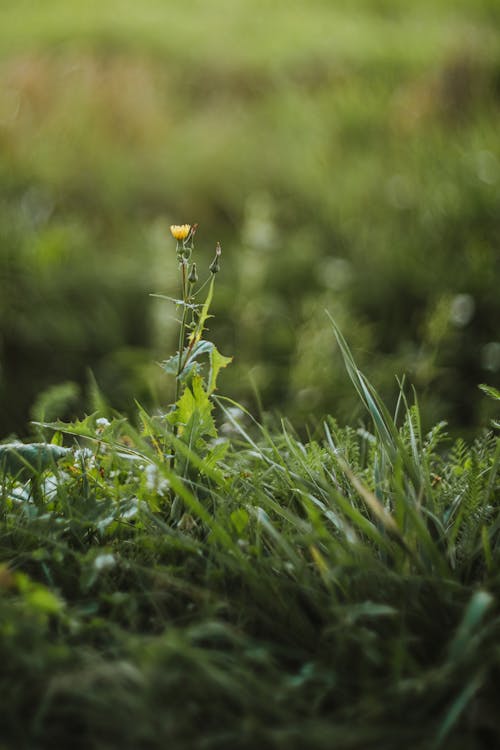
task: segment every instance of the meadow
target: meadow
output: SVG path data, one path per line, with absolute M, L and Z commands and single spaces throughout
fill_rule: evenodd
M 497 706 L 500 661 L 499 560 L 500 446 L 497 423 L 469 444 L 462 439 L 451 441 L 442 422 L 424 435 L 417 403 L 409 403 L 402 389 L 395 419 L 356 365 L 342 334 L 332 323 L 348 373 L 368 417 L 366 428 L 340 427 L 332 417 L 326 418 L 317 434 L 303 443 L 286 421 L 272 430 L 259 424 L 233 400 L 213 395 L 213 366 L 203 377 L 201 367 L 187 375 L 177 405 L 163 416 L 140 412 L 140 430 L 124 418 L 93 415 L 79 422 L 38 425 L 53 435 L 51 442 L 4 444 L 0 448 L 3 477 L 0 535 L 2 702 L 0 717 L 3 747 L 159 748 L 171 743 L 177 748 L 372 748 L 471 749 L 495 746 L 500 736 Z M 500 392 L 487 392 L 498 405 Z
M 330 412 L 347 424 L 361 415 L 344 378 L 341 359 L 327 334 L 326 308 L 341 324 L 362 367 L 389 401 L 397 398 L 395 375 L 407 374 L 419 391 L 427 426 L 442 418 L 470 434 L 494 415 L 476 388 L 483 380 L 500 386 L 499 299 L 497 295 L 500 173 L 498 128 L 500 52 L 497 2 L 422 2 L 410 9 L 402 2 L 297 2 L 175 3 L 150 0 L 138 9 L 132 4 L 44 2 L 3 2 L 0 30 L 1 99 L 0 104 L 0 226 L 1 434 L 29 435 L 28 420 L 40 412 L 39 395 L 59 385 L 57 405 L 69 418 L 88 411 L 91 372 L 114 407 L 132 414 L 135 399 L 152 406 L 172 400 L 154 363 L 176 344 L 175 325 L 164 305 L 148 293 L 173 294 L 175 258 L 168 250 L 168 225 L 199 222 L 208 264 L 217 240 L 222 243 L 226 259 L 213 326 L 220 349 L 236 354 L 233 369 L 225 374 L 227 391 L 252 409 L 281 410 L 297 425 Z
M 424 0 L 411 8 L 398 0 L 235 2 L 81 2 L 4 0 L 0 13 L 0 533 L 0 750 L 148 748 L 310 750 L 479 750 L 499 744 L 500 597 L 500 381 L 498 258 L 500 178 L 500 8 L 494 0 Z

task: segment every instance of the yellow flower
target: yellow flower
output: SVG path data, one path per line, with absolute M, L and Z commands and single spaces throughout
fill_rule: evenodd
M 170 230 L 173 237 L 178 241 L 184 241 L 189 234 L 191 230 L 191 227 L 188 223 L 183 225 L 171 225 Z

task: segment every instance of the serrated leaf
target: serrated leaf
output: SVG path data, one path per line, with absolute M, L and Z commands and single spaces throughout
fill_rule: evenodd
M 206 299 L 201 309 L 195 329 L 191 335 L 196 345 L 201 339 L 205 325 L 206 320 L 209 318 L 209 311 L 213 296 L 214 288 L 215 276 L 212 275 Z
M 210 369 L 208 383 L 208 394 L 211 394 L 216 388 L 217 377 L 221 369 L 226 367 L 232 361 L 232 357 L 226 357 L 219 352 L 215 346 L 213 346 L 210 352 Z
M 168 374 L 177 375 L 178 366 L 179 362 L 179 354 L 177 353 L 169 358 L 169 359 L 162 362 L 161 365 L 162 369 Z
M 33 422 L 35 425 L 49 428 L 53 430 L 59 431 L 65 434 L 69 434 L 74 436 L 91 437 L 95 436 L 95 423 L 98 412 L 97 412 L 87 416 L 81 420 L 74 420 L 73 422 L 67 423 L 60 420 L 57 420 L 53 422 Z
M 162 369 L 168 374 L 177 377 L 179 362 L 179 357 L 177 353 L 161 364 Z M 190 361 L 184 365 L 178 377 L 181 382 L 185 382 L 189 376 L 198 371 L 200 365 L 195 361 Z
M 212 352 L 211 351 L 215 348 L 213 343 L 209 341 L 202 340 L 197 343 L 193 348 L 189 356 L 189 361 L 197 358 L 203 354 Z
M 210 446 L 210 449 L 204 458 L 204 470 L 211 470 L 218 471 L 217 464 L 225 458 L 231 444 L 227 441 L 222 441 Z
M 169 422 L 178 425 L 180 438 L 192 447 L 196 447 L 200 439 L 206 436 L 216 437 L 217 433 L 212 415 L 213 406 L 204 388 L 201 376 L 195 375 L 190 386 L 187 386 L 177 404 L 177 409 L 168 416 Z
M 197 371 L 198 367 L 198 359 L 205 354 L 209 354 L 214 347 L 211 341 L 200 341 L 192 347 L 186 347 L 183 352 L 182 359 L 184 362 L 179 378 L 181 381 L 185 381 L 190 374 L 193 374 L 193 370 Z M 168 374 L 177 376 L 179 365 L 179 354 L 177 353 L 161 363 L 162 369 Z

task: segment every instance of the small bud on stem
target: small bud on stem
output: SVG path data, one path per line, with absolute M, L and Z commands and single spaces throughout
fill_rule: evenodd
M 215 256 L 212 262 L 209 267 L 210 272 L 213 274 L 217 273 L 220 269 L 220 265 L 219 260 L 222 253 L 222 249 L 219 241 L 216 244 Z

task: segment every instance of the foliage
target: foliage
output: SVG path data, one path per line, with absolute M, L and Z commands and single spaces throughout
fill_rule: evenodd
M 38 501 L 32 502 L 32 479 L 3 467 L 0 536 L 2 741 L 14 747 L 164 747 L 167 743 L 179 748 L 364 748 L 470 749 L 499 744 L 500 726 L 495 708 L 499 670 L 500 441 L 490 429 L 471 442 L 450 439 L 442 422 L 426 433 L 417 402 L 410 403 L 402 386 L 397 410 L 393 416 L 359 368 L 335 323 L 335 335 L 369 421 L 358 429 L 342 426 L 331 416 L 304 442 L 286 421 L 276 427 L 260 425 L 234 401 L 209 393 L 197 373 L 178 399 L 176 423 L 199 437 L 185 441 L 167 417 L 140 412 L 139 429 L 126 419 L 94 415 L 77 422 L 51 424 L 56 447 L 65 433 L 74 446 L 37 474 Z M 215 461 L 209 452 L 222 443 L 224 448 Z M 196 409 L 200 415 L 198 429 L 190 422 Z M 219 429 L 211 411 L 217 406 Z
M 500 672 L 500 478 L 497 256 L 499 168 L 497 1 L 425 0 L 411 8 L 398 0 L 284 2 L 180 3 L 165 0 L 122 1 L 119 24 L 104 3 L 5 1 L 0 29 L 0 178 L 0 433 L 24 432 L 28 413 L 37 423 L 31 444 L 9 437 L 0 448 L 0 745 L 18 748 L 228 748 L 478 750 L 500 744 L 497 689 Z M 173 226 L 177 252 L 167 251 L 169 212 L 173 217 L 197 215 L 208 237 L 221 227 L 226 263 L 216 302 L 212 299 L 218 258 L 196 261 L 211 272 L 202 297 L 192 256 L 193 226 Z M 153 349 L 160 360 L 167 341 L 176 353 L 158 367 L 149 365 Z M 212 341 L 239 352 L 233 367 Z M 252 389 L 264 405 L 258 421 L 251 414 Z M 393 372 L 409 373 L 420 399 Z M 218 395 L 219 375 L 237 401 Z M 287 420 L 269 416 L 268 407 L 284 409 Z M 179 269 L 181 294 L 171 289 Z

